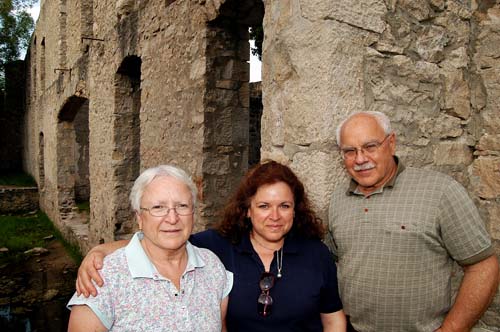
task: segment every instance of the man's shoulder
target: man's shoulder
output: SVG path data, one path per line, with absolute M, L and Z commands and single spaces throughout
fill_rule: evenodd
M 442 185 L 453 183 L 456 183 L 457 181 L 447 174 L 433 169 L 426 168 L 412 167 L 405 167 L 407 168 L 397 177 L 406 180 L 416 180 L 420 183 L 431 183 L 435 184 Z
M 352 178 L 343 178 L 334 189 L 333 191 L 333 195 L 336 196 L 343 194 L 345 194 L 348 190 L 352 180 L 350 179 Z

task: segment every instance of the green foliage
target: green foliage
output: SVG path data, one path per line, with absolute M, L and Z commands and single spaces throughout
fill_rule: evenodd
M 83 201 L 79 202 L 76 202 L 76 205 L 79 211 L 82 212 L 90 212 L 90 202 L 88 201 Z
M 29 45 L 31 36 L 34 26 L 33 20 L 27 10 L 35 4 L 38 0 L 0 0 L 0 89 L 4 89 L 5 84 L 4 65 L 9 62 L 19 59 L 21 51 L 27 49 Z
M 256 46 L 252 47 L 251 51 L 254 56 L 258 56 L 258 60 L 262 61 L 262 46 L 264 35 L 262 24 L 258 26 L 254 26 L 249 28 L 250 39 L 255 41 L 255 45 Z
M 25 251 L 36 247 L 43 247 L 47 244 L 47 240 L 43 238 L 53 235 L 57 239 L 62 242 L 69 254 L 77 263 L 81 262 L 82 257 L 77 248 L 67 243 L 62 237 L 59 231 L 56 230 L 53 224 L 47 216 L 42 212 L 38 211 L 36 214 L 18 215 L 11 216 L 0 215 L 0 248 L 7 247 L 9 251 L 0 254 L 0 264 L 4 264 L 8 262 L 15 262 L 23 259 Z
M 23 173 L 10 173 L 8 174 L 0 174 L 0 185 L 6 185 L 24 187 L 30 187 L 35 186 L 37 185 L 35 181 L 30 175 Z

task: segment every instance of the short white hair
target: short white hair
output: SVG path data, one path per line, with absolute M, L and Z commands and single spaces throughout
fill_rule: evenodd
M 177 167 L 170 165 L 159 165 L 159 166 L 147 169 L 139 175 L 139 176 L 135 181 L 130 193 L 129 197 L 132 208 L 135 211 L 140 211 L 140 204 L 144 190 L 155 178 L 164 176 L 176 178 L 187 186 L 191 192 L 193 205 L 196 206 L 197 202 L 197 197 L 198 191 L 196 186 L 188 174 L 183 170 Z
M 341 132 L 343 127 L 349 120 L 358 115 L 365 115 L 373 117 L 381 128 L 383 129 L 385 134 L 388 135 L 392 133 L 391 125 L 390 120 L 384 113 L 377 111 L 360 111 L 349 114 L 347 118 L 340 122 L 336 129 L 336 136 L 337 144 L 340 148 L 341 144 Z

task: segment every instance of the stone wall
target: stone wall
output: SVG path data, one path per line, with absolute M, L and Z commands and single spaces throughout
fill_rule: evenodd
M 500 254 L 500 125 L 499 121 L 500 67 L 500 5 L 498 1 L 423 0 L 403 1 L 378 0 L 348 1 L 206 0 L 94 1 L 44 0 L 27 60 L 29 64 L 24 149 L 25 169 L 39 182 L 41 206 L 60 228 L 79 229 L 75 238 L 84 250 L 96 243 L 129 236 L 136 226 L 127 201 L 128 190 L 140 170 L 161 163 L 175 163 L 190 172 L 200 189 L 201 203 L 197 213 L 198 229 L 216 220 L 217 214 L 252 160 L 248 145 L 256 140 L 249 108 L 250 92 L 248 82 L 248 27 L 262 22 L 264 27 L 261 138 L 260 159 L 272 158 L 289 164 L 303 179 L 317 211 L 325 219 L 330 193 L 345 175 L 335 142 L 334 128 L 348 113 L 358 110 L 380 110 L 391 116 L 398 136 L 398 153 L 406 164 L 439 170 L 454 177 L 466 187 L 477 204 Z M 91 211 L 89 223 L 80 221 L 75 205 L 87 176 Z M 499 326 L 500 295 L 482 321 L 489 326 Z
M 41 10 L 28 55 L 27 115 L 25 121 L 24 155 L 26 171 L 34 176 L 39 184 L 41 206 L 60 229 L 74 229 L 80 219 L 76 203 L 88 200 L 90 204 L 90 222 L 79 224 L 77 240 L 84 249 L 97 243 L 130 236 L 136 227 L 133 212 L 129 209 L 128 194 L 133 182 L 142 169 L 162 163 L 172 163 L 187 169 L 199 186 L 202 199 L 197 214 L 198 230 L 215 221 L 217 213 L 248 167 L 249 59 L 248 26 L 262 21 L 264 3 L 257 1 L 146 1 L 123 0 L 88 1 L 46 0 L 41 3 Z
M 442 0 L 388 1 L 376 0 L 335 2 L 329 1 L 297 1 L 266 1 L 266 15 L 264 21 L 263 84 L 262 157 L 286 161 L 302 176 L 318 210 L 325 218 L 330 193 L 345 174 L 335 146 L 335 127 L 348 113 L 359 110 L 375 110 L 385 112 L 392 119 L 398 142 L 397 153 L 406 164 L 438 170 L 451 175 L 465 186 L 478 206 L 493 239 L 496 252 L 500 255 L 500 134 L 500 84 L 500 3 L 496 1 L 446 1 Z M 492 328 L 500 326 L 500 294 L 481 322 Z
M 6 214 L 28 212 L 38 211 L 39 207 L 38 202 L 39 201 L 38 190 L 36 187 L 18 187 L 0 186 L 0 214 Z

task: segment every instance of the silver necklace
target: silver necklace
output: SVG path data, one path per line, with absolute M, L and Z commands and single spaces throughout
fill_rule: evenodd
M 251 234 L 251 239 L 252 239 L 259 245 L 263 248 L 271 251 L 271 250 L 276 252 L 277 273 L 277 278 L 281 278 L 282 276 L 282 271 L 283 251 L 283 245 L 279 250 L 275 250 L 271 248 L 265 246 L 261 243 L 252 235 Z
M 283 256 L 283 247 L 281 247 L 280 250 L 276 251 L 277 267 L 277 278 L 281 278 L 282 276 L 282 270 L 283 264 L 282 266 Z

